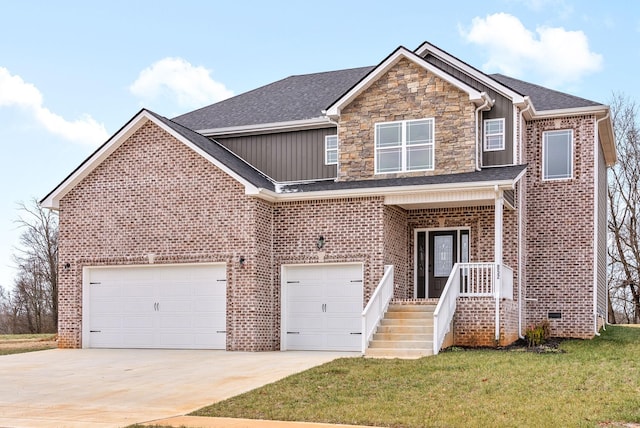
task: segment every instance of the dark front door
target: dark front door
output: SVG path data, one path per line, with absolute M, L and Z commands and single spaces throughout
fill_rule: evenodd
M 445 286 L 452 269 L 457 260 L 458 231 L 430 231 L 428 234 L 429 243 L 428 260 L 428 298 L 439 298 Z

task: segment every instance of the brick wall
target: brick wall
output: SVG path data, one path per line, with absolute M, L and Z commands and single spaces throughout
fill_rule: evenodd
M 338 179 L 344 181 L 402 176 L 431 175 L 473 171 L 475 166 L 475 107 L 469 100 L 469 95 L 406 59 L 402 59 L 347 106 L 343 109 L 339 120 L 338 133 L 340 143 L 339 158 Z M 435 118 L 435 170 L 398 174 L 374 175 L 374 123 L 415 119 Z
M 469 297 L 465 298 L 458 298 L 456 310 L 454 317 L 454 331 L 453 344 L 457 346 L 484 347 L 505 346 L 510 344 L 518 339 L 518 307 L 516 301 L 501 299 L 500 304 L 500 324 L 499 339 L 497 344 L 495 338 L 495 311 L 496 305 L 494 297 Z
M 562 319 L 550 319 L 553 336 L 588 338 L 593 337 L 594 323 L 593 309 L 594 265 L 593 242 L 594 238 L 594 155 L 593 151 L 595 116 L 575 116 L 558 119 L 539 120 L 528 122 L 526 128 L 527 149 L 526 154 L 529 165 L 527 172 L 527 203 L 526 224 L 527 232 L 526 297 L 537 301 L 526 301 L 526 324 L 534 324 L 546 319 L 549 311 L 562 313 Z M 556 181 L 542 181 L 542 131 L 555 129 L 574 129 L 574 179 Z
M 409 232 L 407 221 L 407 211 L 399 207 L 391 206 L 384 206 L 384 264 L 394 265 L 394 297 L 400 299 L 413 298 L 413 278 L 408 269 L 409 265 L 408 260 L 413 257 L 413 252 L 410 248 L 409 243 Z
M 86 266 L 149 263 L 147 254 L 156 254 L 155 263 L 223 262 L 227 264 L 228 323 L 227 349 L 272 349 L 271 335 L 266 333 L 272 326 L 272 316 L 263 319 L 271 304 L 269 273 L 264 261 L 268 237 L 258 232 L 258 224 L 268 226 L 271 209 L 269 205 L 246 197 L 242 186 L 203 158 L 148 121 L 109 157 L 63 198 L 60 203 L 60 266 L 70 263 L 70 269 L 60 269 L 60 286 L 59 347 L 81 347 L 82 309 L 82 268 Z M 242 254 L 248 261 L 242 269 L 237 261 Z

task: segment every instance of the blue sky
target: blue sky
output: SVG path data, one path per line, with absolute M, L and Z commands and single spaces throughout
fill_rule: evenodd
M 120 1 L 96 2 L 64 1 L 4 1 L 0 18 L 0 181 L 0 285 L 11 288 L 15 273 L 11 259 L 20 231 L 16 229 L 17 202 L 43 197 L 143 106 L 170 117 L 294 74 L 301 74 L 377 64 L 400 44 L 412 50 L 426 40 L 485 72 L 498 72 L 607 104 L 613 92 L 621 92 L 640 102 L 640 89 L 636 77 L 640 61 L 640 3 L 634 1 L 550 0 L 513 0 L 440 2 L 404 1 L 391 8 L 371 1 L 265 2 L 162 1 Z

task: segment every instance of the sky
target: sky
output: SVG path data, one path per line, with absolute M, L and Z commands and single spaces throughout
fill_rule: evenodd
M 636 77 L 640 62 L 640 1 L 553 0 L 512 0 L 439 2 L 407 0 L 393 4 L 371 1 L 216 1 L 112 0 L 101 2 L 75 1 L 0 1 L 0 211 L 0 287 L 12 288 L 16 272 L 12 257 L 19 245 L 18 203 L 43 198 L 96 149 L 144 107 L 170 118 L 292 75 L 310 73 L 378 64 L 399 45 L 414 50 L 425 40 L 489 74 L 497 72 L 606 104 L 616 92 L 640 102 L 640 88 Z

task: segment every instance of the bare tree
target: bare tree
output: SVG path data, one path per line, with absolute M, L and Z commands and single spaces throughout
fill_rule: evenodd
M 623 315 L 621 321 L 640 323 L 640 231 L 639 227 L 640 203 L 640 127 L 638 123 L 638 105 L 620 94 L 614 94 L 611 104 L 612 117 L 618 153 L 618 163 L 609 170 L 609 186 L 608 190 L 609 208 L 608 228 L 609 232 L 609 296 L 611 309 L 609 315 L 611 322 L 616 322 L 616 314 Z
M 13 296 L 13 303 L 21 308 L 29 332 L 37 333 L 55 330 L 57 325 L 58 305 L 58 219 L 56 214 L 49 210 L 42 209 L 35 199 L 28 205 L 22 203 L 18 204 L 22 215 L 17 222 L 22 231 L 20 238 L 20 247 L 14 257 L 18 270 Z

